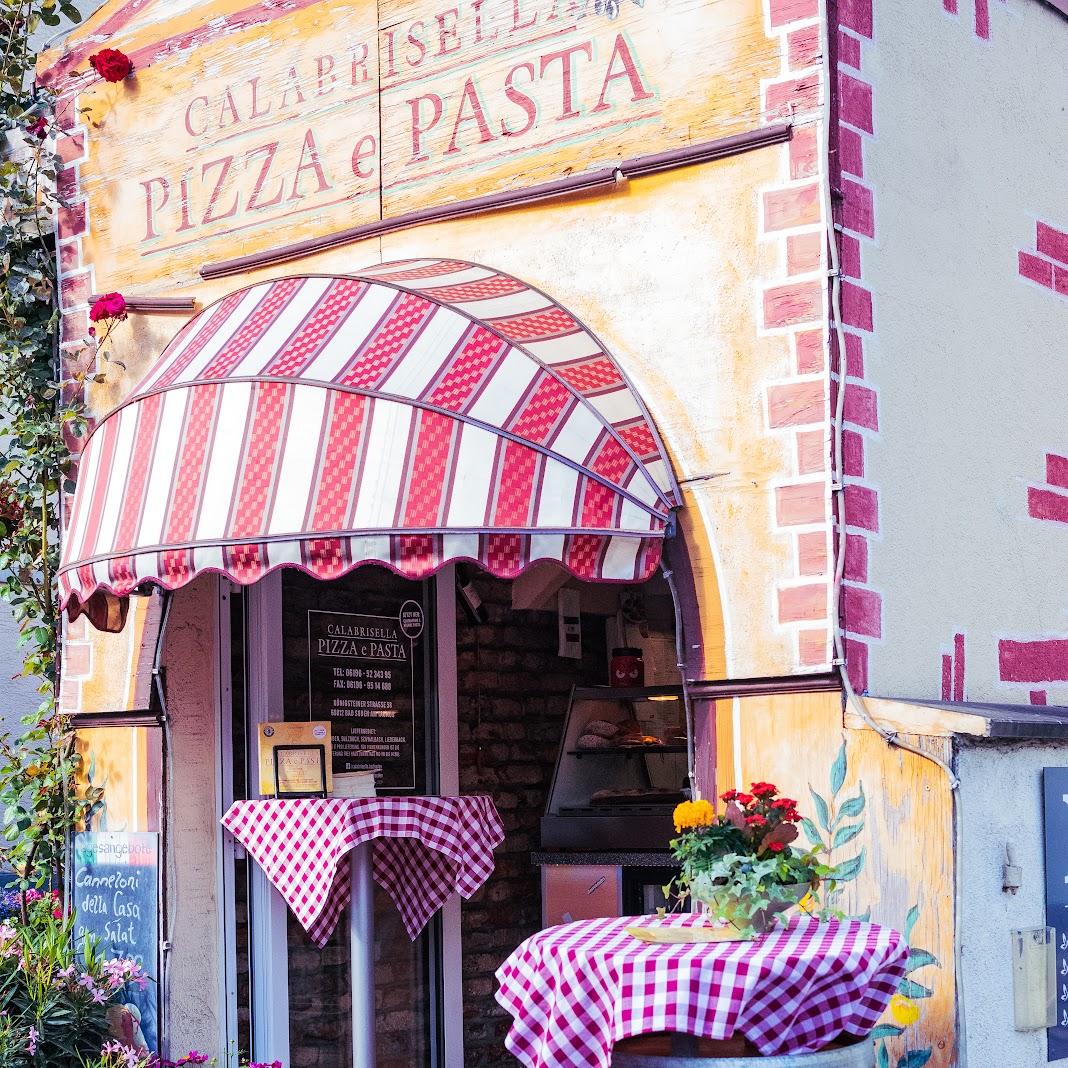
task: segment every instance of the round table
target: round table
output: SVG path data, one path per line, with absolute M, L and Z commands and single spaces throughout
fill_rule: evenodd
M 221 820 L 259 865 L 317 946 L 324 947 L 350 899 L 353 1068 L 373 1068 L 375 1059 L 373 880 L 390 894 L 413 941 L 453 892 L 470 899 L 493 872 L 493 851 L 504 839 L 503 825 L 491 799 L 485 796 L 398 797 L 256 800 L 235 802 Z
M 752 942 L 649 944 L 626 932 L 627 927 L 665 925 L 686 928 L 704 923 L 702 916 L 678 915 L 663 921 L 648 916 L 579 921 L 540 931 L 520 945 L 498 971 L 498 1001 L 514 1018 L 505 1046 L 527 1068 L 609 1068 L 614 1042 L 641 1034 L 673 1032 L 715 1039 L 743 1035 L 764 1055 L 816 1052 L 842 1033 L 859 1037 L 870 1034 L 905 974 L 908 946 L 898 931 L 857 921 L 821 921 L 803 916 Z

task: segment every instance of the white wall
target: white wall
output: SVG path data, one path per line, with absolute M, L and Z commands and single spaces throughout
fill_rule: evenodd
M 964 888 L 960 929 L 962 944 L 964 1023 L 967 1064 L 972 1068 L 1038 1068 L 1046 1063 L 1046 1030 L 1021 1032 L 1014 1030 L 1010 930 L 1045 926 L 1041 768 L 1068 766 L 1068 745 L 1015 743 L 1011 746 L 985 744 L 960 748 L 957 768 L 961 779 L 959 801 L 963 808 L 964 834 L 958 874 Z M 1016 862 L 1023 868 L 1021 889 L 1014 896 L 1001 890 L 1005 843 L 1013 844 Z
M 1037 0 L 990 1 L 989 40 L 976 31 L 975 0 L 959 0 L 959 15 L 947 14 L 940 0 L 875 0 L 873 39 L 863 41 L 863 77 L 873 84 L 874 136 L 865 137 L 863 182 L 874 190 L 875 240 L 862 242 L 862 282 L 874 292 L 874 335 L 865 339 L 865 381 L 878 390 L 880 430 L 867 436 L 865 481 L 879 490 L 880 532 L 870 543 L 871 585 L 883 596 L 882 637 L 870 643 L 869 690 L 878 695 L 939 698 L 942 654 L 952 652 L 955 633 L 965 637 L 965 699 L 1028 703 L 1030 689 L 1045 689 L 1049 703 L 1068 703 L 1068 668 L 1051 666 L 1054 682 L 1008 683 L 999 678 L 998 639 L 1068 638 L 1068 523 L 1041 521 L 1028 514 L 1028 486 L 1045 484 L 1045 454 L 1068 456 L 1068 297 L 1019 277 L 1018 252 L 1035 250 L 1038 220 L 1068 232 L 1065 146 L 1068 142 L 1068 19 Z

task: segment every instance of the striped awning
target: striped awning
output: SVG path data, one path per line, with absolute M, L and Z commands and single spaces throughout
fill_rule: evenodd
M 233 293 L 191 319 L 128 398 L 94 427 L 82 454 L 59 575 L 62 599 L 76 611 L 99 589 L 123 596 L 147 581 L 174 590 L 204 571 L 218 571 L 245 585 L 277 567 L 296 566 L 327 580 L 365 563 L 380 563 L 410 577 L 426 576 L 450 560 L 471 560 L 497 576 L 512 577 L 537 560 L 555 560 L 581 579 L 632 581 L 647 578 L 657 566 L 678 490 L 654 426 L 644 407 L 600 342 L 572 315 L 535 288 L 491 269 L 450 259 L 385 264 L 351 277 L 301 276 L 260 283 Z

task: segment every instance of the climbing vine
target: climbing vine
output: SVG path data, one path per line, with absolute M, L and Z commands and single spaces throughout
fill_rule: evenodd
M 68 720 L 57 712 L 60 616 L 55 590 L 61 501 L 70 466 L 70 442 L 85 431 L 81 388 L 95 358 L 89 338 L 81 362 L 73 352 L 72 369 L 60 372 L 54 224 L 60 208 L 53 97 L 34 80 L 35 42 L 47 34 L 42 28 L 80 20 L 70 0 L 0 0 L 0 290 L 0 596 L 17 620 L 24 659 L 23 674 L 36 680 L 41 700 L 37 708 L 23 711 L 24 733 L 0 738 L 0 800 L 4 845 L 0 845 L 0 863 L 15 872 L 24 890 L 61 879 L 67 836 L 99 800 L 96 791 L 79 794 L 75 788 L 80 762 Z

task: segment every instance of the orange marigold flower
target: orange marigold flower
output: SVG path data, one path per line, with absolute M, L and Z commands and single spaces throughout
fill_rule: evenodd
M 681 833 L 685 830 L 690 830 L 709 826 L 715 822 L 715 811 L 713 805 L 707 800 L 684 801 L 675 808 L 673 815 L 676 832 Z

